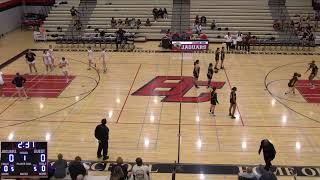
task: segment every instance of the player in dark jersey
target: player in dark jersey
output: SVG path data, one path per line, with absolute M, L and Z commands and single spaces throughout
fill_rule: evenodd
M 286 95 L 290 93 L 293 92 L 294 95 L 295 93 L 295 85 L 298 80 L 298 77 L 301 77 L 301 74 L 295 72 L 293 76 L 289 81 L 288 86 L 289 88 L 287 92 L 285 92 L 285 96 Z
M 235 116 L 234 116 L 237 104 L 236 101 L 236 93 L 237 89 L 238 88 L 234 87 L 231 89 L 230 98 L 230 102 L 229 113 L 229 117 L 230 115 L 232 119 L 235 119 Z
M 199 88 L 199 85 L 198 87 L 197 82 L 199 77 L 200 71 L 199 60 L 196 60 L 194 63 L 193 75 L 194 77 L 194 84 L 196 88 Z
M 35 65 L 35 59 L 36 55 L 29 49 L 26 54 L 25 57 L 27 64 L 29 65 L 30 73 L 32 73 L 32 69 L 34 69 L 37 74 L 37 69 Z
M 214 69 L 217 70 L 218 70 L 217 65 L 218 67 L 220 53 L 220 48 L 217 48 L 215 52 L 215 61 L 216 61 Z
M 220 69 L 224 69 L 224 65 L 225 53 L 225 49 L 223 46 L 220 53 L 220 57 L 221 61 Z
M 310 69 L 311 71 L 311 72 L 308 79 L 309 79 L 310 84 L 312 87 L 310 88 L 314 89 L 315 87 L 314 82 L 313 84 L 313 79 L 317 76 L 318 70 L 318 68 L 316 64 L 315 65 L 315 61 L 312 61 L 309 65 L 309 67 L 306 72 L 307 73 Z
M 26 84 L 26 79 L 23 77 L 18 73 L 16 73 L 16 75 L 14 79 L 12 80 L 12 84 L 15 84 L 16 88 L 17 91 L 20 98 L 21 98 L 23 92 L 24 97 L 25 96 L 28 100 L 29 98 L 26 93 L 24 86 L 25 82 Z
M 216 87 L 212 87 L 211 92 L 211 102 L 210 113 L 214 116 L 215 116 L 214 111 L 215 113 L 215 108 L 216 104 L 220 104 L 219 103 L 217 98 Z
M 213 71 L 214 73 L 213 69 L 213 65 L 211 62 L 208 67 L 208 70 L 207 75 L 208 81 L 207 88 L 211 87 L 210 86 L 213 75 Z

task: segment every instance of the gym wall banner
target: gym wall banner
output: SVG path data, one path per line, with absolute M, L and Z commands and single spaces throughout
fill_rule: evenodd
M 176 52 L 185 51 L 191 52 L 194 51 L 207 51 L 209 46 L 209 44 L 208 40 L 191 40 L 189 41 L 172 41 L 172 51 Z

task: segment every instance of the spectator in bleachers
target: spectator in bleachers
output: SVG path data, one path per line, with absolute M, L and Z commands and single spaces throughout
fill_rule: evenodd
M 186 33 L 186 36 L 188 40 L 192 39 L 193 37 L 193 33 L 191 28 L 189 28 Z
M 81 158 L 78 156 L 76 156 L 74 161 L 70 162 L 69 166 L 68 170 L 69 168 L 70 177 L 71 175 L 72 180 L 77 180 L 78 175 L 80 175 L 84 176 L 88 173 L 87 172 L 84 166 L 81 161 Z
M 243 44 L 243 36 L 241 32 L 238 32 L 236 40 L 236 50 L 242 50 Z
M 143 161 L 142 160 L 139 156 L 137 159 L 136 157 L 136 164 L 133 166 L 132 171 L 134 179 L 135 180 L 150 180 L 150 174 L 148 166 L 143 165 Z
M 163 8 L 159 8 L 158 13 L 158 17 L 159 17 L 163 19 L 164 17 L 164 13 L 162 9 Z
M 112 177 L 115 173 L 115 169 L 116 167 L 120 167 L 120 169 L 122 169 L 123 174 L 125 178 L 129 178 L 128 175 L 128 164 L 124 164 L 123 159 L 120 157 L 118 157 L 116 161 L 116 164 L 111 167 L 111 175 Z
M 82 25 L 80 21 L 81 20 L 76 20 L 74 26 L 74 28 L 78 31 L 80 31 L 82 29 Z
M 232 37 L 229 31 L 226 36 L 225 34 L 225 38 L 224 36 L 226 45 L 227 48 L 227 51 L 229 51 L 232 41 Z
M 202 33 L 200 37 L 201 40 L 208 40 L 208 36 L 204 33 Z
M 116 40 L 116 48 L 118 51 L 118 46 L 120 43 L 121 45 L 124 40 L 125 40 L 125 36 L 126 30 L 125 32 L 122 28 L 118 28 L 120 29 L 114 33 L 117 35 Z
M 155 7 L 152 11 L 155 23 L 157 21 L 158 17 L 158 9 L 156 8 Z
M 126 180 L 125 176 L 124 175 L 123 170 L 120 168 L 122 167 L 116 166 L 113 171 L 113 172 L 110 177 L 110 180 Z
M 202 27 L 201 24 L 197 23 L 199 24 L 195 24 L 194 29 L 195 29 L 195 33 L 199 35 L 198 36 L 200 35 L 202 31 Z
M 205 16 L 201 16 L 200 20 L 200 24 L 203 26 L 206 26 L 207 18 Z
M 168 17 L 168 13 L 166 8 L 163 9 L 164 17 L 166 20 Z
M 121 19 L 118 19 L 118 26 L 121 26 L 123 22 Z
M 139 29 L 142 23 L 140 19 L 139 18 L 136 22 L 136 28 Z
M 55 161 L 53 165 L 53 169 L 54 167 L 55 169 L 54 177 L 58 179 L 59 178 L 65 178 L 67 171 L 67 161 L 63 159 L 63 155 L 62 154 L 58 154 L 58 160 Z
M 148 17 L 145 24 L 145 26 L 151 26 L 151 23 Z
M 114 28 L 116 27 L 117 23 L 115 19 L 114 18 L 113 16 L 111 19 L 111 27 Z
M 130 23 L 130 27 L 131 29 L 135 28 L 136 24 L 136 22 L 135 18 L 133 18 L 131 19 L 129 25 Z
M 273 26 L 273 27 L 275 31 L 279 31 L 280 29 L 280 24 L 279 20 L 275 20 Z
M 257 176 L 253 173 L 253 169 L 251 167 L 247 167 L 246 170 L 246 171 L 247 172 L 239 173 L 239 180 L 246 180 L 250 179 L 249 180 L 257 178 L 255 177 Z
M 243 42 L 244 48 L 247 52 L 250 52 L 250 42 L 252 38 L 251 36 L 251 32 L 249 32 L 245 37 Z
M 216 28 L 216 24 L 215 20 L 213 20 L 210 27 L 212 31 L 213 30 Z
M 129 25 L 129 19 L 127 17 L 124 22 L 125 27 L 128 27 Z
M 200 20 L 198 15 L 196 15 L 194 23 L 196 25 L 200 23 Z
M 72 8 L 71 7 L 70 11 L 72 18 L 73 21 L 77 19 L 77 16 L 79 13 L 75 8 L 73 5 Z

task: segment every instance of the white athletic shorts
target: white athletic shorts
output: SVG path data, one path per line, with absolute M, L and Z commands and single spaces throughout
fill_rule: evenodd
M 29 64 L 35 64 L 35 60 L 31 62 L 29 61 L 26 62 Z

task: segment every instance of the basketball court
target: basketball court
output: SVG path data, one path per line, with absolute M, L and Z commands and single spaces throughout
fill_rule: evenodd
M 308 74 L 304 74 L 308 63 L 314 60 L 320 66 L 320 57 L 309 55 L 274 55 L 226 54 L 225 69 L 214 74 L 212 85 L 217 85 L 218 101 L 215 118 L 208 113 L 210 105 L 206 85 L 206 76 L 208 64 L 213 61 L 214 55 L 208 53 L 108 52 L 107 73 L 102 73 L 99 59 L 100 53 L 95 51 L 95 60 L 98 64 L 98 69 L 87 70 L 87 61 L 86 52 L 54 52 L 56 59 L 64 57 L 69 61 L 70 82 L 66 83 L 60 68 L 46 74 L 42 59 L 42 50 L 35 50 L 39 74 L 31 74 L 25 75 L 27 80 L 26 89 L 31 98 L 21 100 L 16 97 L 15 89 L 10 83 L 14 74 L 18 72 L 24 74 L 30 73 L 23 55 L 2 69 L 6 83 L 4 91 L 5 97 L 0 97 L 0 133 L 1 141 L 49 141 L 49 159 L 55 159 L 58 153 L 62 153 L 68 161 L 78 155 L 87 161 L 97 161 L 96 156 L 97 142 L 94 137 L 94 129 L 102 118 L 107 118 L 110 130 L 109 153 L 111 162 L 121 155 L 126 162 L 134 162 L 136 157 L 142 157 L 145 162 L 160 163 L 178 163 L 240 165 L 253 165 L 264 164 L 263 157 L 258 155 L 260 140 L 266 138 L 270 139 L 276 147 L 277 157 L 272 163 L 277 166 L 319 166 L 320 158 L 320 116 L 319 112 L 320 98 L 320 79 L 316 81 L 317 89 L 310 89 L 307 82 Z M 236 179 L 236 175 L 182 174 L 177 174 L 177 179 Z M 238 87 L 236 119 L 231 119 L 228 115 L 230 89 L 234 86 Z M 283 95 L 294 71 L 303 74 L 297 86 L 296 95 Z M 200 59 L 200 88 L 196 89 L 192 84 L 193 61 Z M 153 180 L 171 179 L 171 173 L 152 173 Z M 293 179 L 293 176 L 280 176 L 279 179 Z M 93 174 L 106 175 L 99 172 L 88 172 Z

